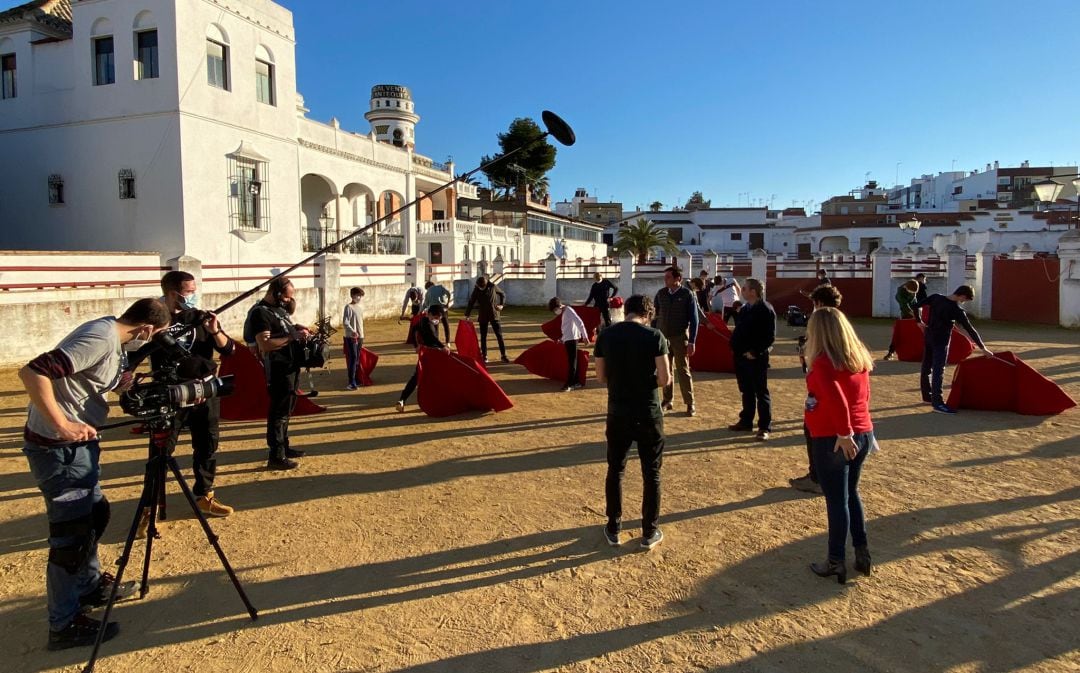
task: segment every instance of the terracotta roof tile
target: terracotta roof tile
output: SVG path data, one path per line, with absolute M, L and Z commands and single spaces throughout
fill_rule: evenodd
M 70 36 L 72 29 L 72 19 L 71 0 L 33 0 L 0 13 L 0 23 L 13 23 L 21 21 L 34 22 L 64 33 Z

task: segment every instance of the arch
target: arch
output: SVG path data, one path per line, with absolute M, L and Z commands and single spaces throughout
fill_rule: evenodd
M 840 252 L 845 252 L 849 249 L 848 238 L 845 236 L 837 236 L 826 236 L 821 239 L 819 243 L 819 252 L 827 253 Z
M 488 257 L 487 256 L 487 252 L 488 248 L 485 244 L 485 246 L 481 246 L 481 253 L 480 260 L 483 261 L 487 261 Z
M 502 258 L 502 250 L 501 246 L 497 247 L 496 248 L 495 255 L 495 259 L 499 259 Z
M 273 54 L 268 47 L 260 43 L 255 47 L 255 58 L 268 63 L 274 63 Z
M 94 21 L 91 27 L 91 36 L 95 37 L 100 36 L 106 36 L 114 34 L 111 22 L 108 18 L 102 17 Z
M 374 191 L 368 186 L 354 182 L 346 185 L 341 193 L 348 207 L 348 212 L 342 215 L 342 228 L 345 229 L 347 225 L 353 229 L 359 228 L 367 225 L 374 221 L 376 210 L 376 200 Z
M 335 196 L 338 192 L 334 183 L 324 176 L 313 173 L 307 173 L 300 179 L 302 240 L 306 250 L 315 250 L 329 243 L 325 230 L 337 232 L 338 224 L 336 220 L 332 223 L 324 218 L 324 214 L 330 218 L 336 218 L 334 204 Z
M 207 38 L 223 44 L 229 44 L 228 33 L 218 24 L 212 23 L 207 26 L 206 35 Z
M 150 10 L 143 10 L 137 14 L 133 22 L 133 30 L 137 31 L 155 28 L 157 27 L 156 20 Z

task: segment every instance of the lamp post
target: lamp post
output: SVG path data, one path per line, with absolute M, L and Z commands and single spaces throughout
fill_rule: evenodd
M 911 234 L 912 238 L 911 242 L 912 244 L 916 243 L 918 232 L 921 227 L 921 223 L 916 217 L 911 220 L 900 222 L 898 225 L 901 230 Z
M 1053 179 L 1047 178 L 1032 185 L 1037 197 L 1038 202 L 1052 204 L 1056 202 L 1064 186 L 1060 183 Z M 1076 214 L 1069 219 L 1077 222 L 1078 229 L 1080 226 L 1080 174 L 1068 174 L 1054 177 L 1072 177 L 1071 183 L 1077 193 Z M 1073 226 L 1070 221 L 1070 228 Z
M 520 242 L 522 237 L 520 232 L 515 232 L 514 236 L 515 246 L 515 256 L 518 261 L 522 260 L 522 254 L 520 248 Z
M 470 261 L 471 257 L 471 244 L 472 234 L 471 227 L 466 226 L 464 233 L 464 237 L 466 244 L 466 252 L 465 259 Z

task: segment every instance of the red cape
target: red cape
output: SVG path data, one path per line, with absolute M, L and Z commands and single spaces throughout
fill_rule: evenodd
M 690 357 L 689 362 L 691 369 L 695 371 L 720 372 L 734 372 L 734 357 L 730 347 L 730 339 L 731 333 L 721 314 L 715 313 L 709 313 L 706 320 L 721 333 L 716 333 L 706 327 L 705 323 L 700 324 L 697 334 L 694 355 Z
M 469 359 L 437 349 L 421 348 L 419 353 L 418 402 L 421 409 L 428 415 L 434 417 L 444 417 L 474 411 L 502 411 L 512 408 L 513 404 L 505 393 L 485 370 Z
M 415 335 L 413 328 L 426 313 L 422 312 L 411 318 L 407 335 L 407 338 L 405 343 L 411 346 L 416 346 Z
M 269 407 L 269 399 L 263 366 L 245 345 L 237 343 L 232 355 L 222 358 L 218 376 L 235 375 L 235 393 L 221 399 L 221 419 L 234 421 L 261 420 L 266 418 Z M 325 407 L 317 405 L 306 397 L 299 397 L 296 402 L 292 416 L 309 415 L 325 411 Z
M 586 332 L 589 336 L 590 342 L 595 342 L 596 336 L 596 331 L 601 323 L 601 319 L 599 309 L 589 306 L 575 306 L 572 307 L 582 320 L 585 326 Z M 541 325 L 543 333 L 551 339 L 557 341 L 562 338 L 561 316 L 556 316 Z
M 957 365 L 946 405 L 956 408 L 997 411 L 1009 411 L 1027 415 L 1054 415 L 1076 406 L 1076 402 L 1055 383 L 1041 374 L 1011 352 L 1002 352 L 990 357 L 973 358 Z
M 513 362 L 524 366 L 530 373 L 546 378 L 565 383 L 568 375 L 568 366 L 565 348 L 562 344 L 552 340 L 544 340 L 523 352 Z M 577 353 L 578 363 L 577 373 L 579 383 L 585 386 L 586 382 L 589 360 L 587 349 L 579 348 Z
M 362 386 L 372 386 L 373 382 L 370 376 L 374 369 L 377 365 L 379 358 L 377 354 L 363 347 L 361 347 L 359 360 L 356 365 L 357 371 L 357 378 L 360 382 Z
M 924 340 L 923 328 L 913 319 L 901 319 L 894 322 L 892 342 L 898 359 L 902 361 L 915 362 L 921 362 L 923 358 Z M 950 339 L 950 344 L 948 358 L 948 364 L 956 364 L 968 358 L 974 350 L 974 345 L 969 338 L 954 326 Z
M 458 355 L 472 360 L 480 367 L 486 369 L 483 359 L 475 326 L 472 322 L 465 320 L 459 320 L 457 326 L 454 342 Z

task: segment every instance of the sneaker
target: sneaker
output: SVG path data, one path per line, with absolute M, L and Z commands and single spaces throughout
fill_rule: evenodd
M 891 351 L 884 356 L 883 361 L 891 361 L 894 357 L 894 355 Z
M 511 363 L 510 359 L 505 355 L 503 355 L 500 361 L 505 364 L 507 364 Z
M 401 400 L 399 400 L 396 404 L 395 406 L 396 410 L 400 413 L 405 411 L 405 402 Z
M 662 404 L 662 410 L 666 412 L 667 411 L 672 411 L 673 407 L 672 403 L 668 402 L 666 402 Z
M 952 415 L 957 414 L 957 411 L 943 403 L 933 404 L 932 410 L 937 413 Z
M 640 548 L 646 550 L 650 550 L 660 544 L 664 538 L 662 531 L 658 528 L 653 531 L 653 533 L 647 537 L 643 537 L 640 544 Z
M 84 608 L 100 607 L 106 605 L 116 582 L 116 577 L 107 572 L 101 572 L 98 587 L 87 594 L 79 597 L 79 605 Z M 140 586 L 137 581 L 127 581 L 119 584 L 116 597 L 118 601 L 136 594 Z
M 358 389 L 358 386 L 354 384 L 350 384 L 346 387 L 345 391 L 354 391 Z
M 286 448 L 284 453 L 286 458 L 295 459 L 304 457 L 306 454 L 306 452 L 302 450 L 295 450 L 290 448 Z
M 206 495 L 199 497 L 196 502 L 198 508 L 204 515 L 214 517 L 226 517 L 232 514 L 235 509 L 222 503 L 215 498 L 213 491 L 209 491 Z
M 580 390 L 585 388 L 585 385 L 580 383 L 576 383 L 571 386 L 572 391 L 573 390 Z
M 267 469 L 277 471 L 294 469 L 298 467 L 299 463 L 286 457 L 282 457 L 280 458 L 270 458 L 267 463 Z
M 727 430 L 734 432 L 749 432 L 753 430 L 752 426 L 744 424 L 740 422 L 728 426 Z
M 755 435 L 755 439 L 758 441 L 767 441 L 770 436 L 770 432 L 762 430 L 763 431 L 758 431 Z
M 619 537 L 619 530 L 616 528 L 613 529 L 610 525 L 604 525 L 604 535 L 607 542 L 611 547 L 619 547 L 621 543 Z
M 560 389 L 560 392 L 569 392 L 573 390 L 573 386 L 565 386 Z
M 47 649 L 52 651 L 68 649 L 73 647 L 90 646 L 96 642 L 98 632 L 102 627 L 102 622 L 82 614 L 78 614 L 67 627 L 59 631 L 50 630 L 47 645 Z M 116 622 L 109 622 L 104 627 L 103 642 L 111 639 L 117 635 L 120 629 Z
M 695 417 L 696 415 L 696 410 L 695 406 L 691 404 L 687 406 L 686 413 L 687 417 Z
M 800 491 L 819 495 L 823 494 L 820 484 L 814 481 L 807 475 L 802 477 L 789 479 L 789 484 L 795 489 Z

